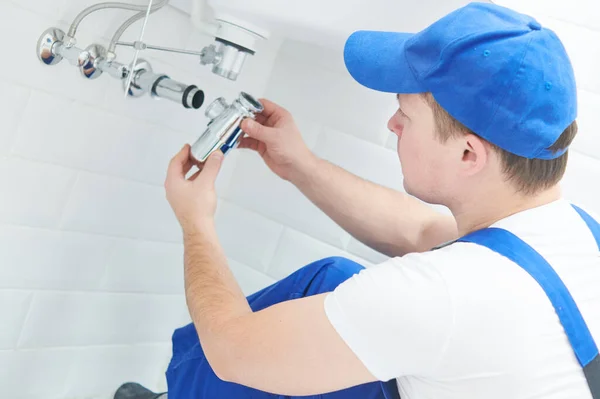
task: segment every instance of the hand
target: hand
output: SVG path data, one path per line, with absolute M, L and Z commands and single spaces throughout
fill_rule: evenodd
M 260 99 L 265 111 L 256 115 L 256 121 L 246 118 L 241 125 L 242 129 L 249 137 L 242 138 L 238 148 L 247 148 L 257 151 L 270 169 L 280 177 L 286 180 L 291 180 L 294 174 L 307 162 L 314 160 L 314 156 L 305 144 L 292 116 L 287 110 L 266 99 Z
M 190 147 L 187 143 L 170 161 L 165 182 L 166 196 L 184 232 L 192 232 L 208 223 L 214 222 L 214 215 L 216 211 L 217 199 L 215 188 L 215 182 L 224 157 L 222 151 L 216 151 L 202 164 L 198 166 L 199 170 L 189 178 L 185 177 L 195 163 L 190 159 Z

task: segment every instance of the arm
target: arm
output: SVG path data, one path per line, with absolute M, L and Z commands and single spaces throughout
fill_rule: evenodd
M 420 252 L 428 250 L 435 246 L 458 237 L 456 222 L 452 216 L 442 214 L 407 194 L 376 184 L 355 175 L 327 161 L 310 156 L 306 162 L 300 164 L 291 181 L 316 205 L 346 231 L 366 245 L 389 256 L 401 256 L 410 252 Z
M 213 226 L 206 226 L 202 232 L 187 236 L 185 240 L 185 280 L 187 304 L 208 361 L 218 377 L 223 380 L 282 395 L 300 396 L 320 394 L 358 385 L 375 380 L 336 332 L 327 318 L 324 308 L 325 294 L 284 302 L 254 313 L 250 309 L 236 281 L 230 272 L 220 246 Z
M 288 395 L 310 395 L 346 388 L 375 380 L 336 332 L 325 314 L 323 295 L 285 302 L 254 313 L 227 265 L 225 253 L 219 243 L 214 223 L 214 214 L 217 202 L 214 184 L 223 156 L 218 152 L 212 155 L 196 174 L 188 179 L 184 178 L 192 166 L 189 160 L 189 145 L 185 147 L 171 162 L 165 183 L 167 197 L 183 230 L 184 242 L 184 274 L 187 305 L 208 361 L 219 378 L 265 391 Z
M 458 238 L 456 222 L 453 217 L 442 214 L 409 195 L 372 183 L 326 161 L 317 158 L 306 146 L 291 115 L 285 109 L 265 99 L 261 99 L 266 111 L 256 116 L 256 123 L 246 119 L 241 126 L 249 137 L 245 137 L 240 144 L 240 148 L 251 148 L 259 153 L 269 168 L 279 176 L 297 186 L 305 196 L 350 234 L 367 245 L 389 256 L 401 256 L 407 253 L 425 251 L 439 244 Z

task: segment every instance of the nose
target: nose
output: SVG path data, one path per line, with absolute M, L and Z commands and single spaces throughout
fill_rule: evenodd
M 395 134 L 400 138 L 402 134 L 403 128 L 403 124 L 396 119 L 394 114 L 389 120 L 387 126 L 390 131 Z

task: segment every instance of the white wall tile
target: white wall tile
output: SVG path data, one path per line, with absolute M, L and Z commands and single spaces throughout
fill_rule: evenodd
M 331 129 L 323 128 L 316 147 L 315 153 L 319 156 L 359 176 L 376 183 L 398 190 L 402 190 L 402 174 L 400 164 L 397 153 L 393 151 L 346 134 Z
M 335 256 L 341 256 L 352 260 L 366 267 L 371 266 L 370 262 L 367 261 L 340 249 L 324 243 L 302 233 L 289 228 L 286 228 L 274 258 L 267 272 L 268 275 L 276 279 L 282 279 L 300 268 L 313 262 L 325 258 Z
M 321 130 L 321 125 L 319 121 L 313 118 L 309 115 L 304 115 L 300 112 L 296 112 L 293 116 L 297 126 L 302 135 L 304 141 L 308 148 L 315 150 Z
M 49 350 L 23 351 L 0 351 L 0 385 L 5 395 L 15 399 L 65 399 L 67 375 L 74 362 L 76 351 L 72 349 L 51 349 Z
M 575 0 L 568 3 L 558 0 L 499 0 L 494 2 L 533 16 L 537 18 L 541 16 L 547 16 L 567 21 L 571 23 L 585 26 L 600 31 L 600 21 L 597 17 L 597 13 L 594 13 L 595 8 L 595 4 L 594 0 Z
M 228 264 L 233 274 L 245 295 L 248 296 L 262 289 L 267 287 L 275 282 L 275 280 L 263 273 L 257 271 L 251 267 L 243 264 L 232 259 L 228 259 Z
M 281 57 L 276 60 L 271 79 L 267 87 L 266 96 L 290 110 L 293 115 L 297 113 L 312 116 L 316 119 L 334 128 L 356 136 L 376 144 L 384 145 L 388 137 L 387 121 L 397 108 L 397 101 L 393 95 L 367 89 L 357 83 L 346 73 L 335 72 L 315 66 L 309 58 L 303 57 L 299 54 L 299 59 L 288 57 Z
M 115 244 L 106 262 L 106 273 L 100 284 L 100 289 L 108 291 L 171 294 L 184 294 L 183 268 L 183 244 L 164 243 L 129 239 L 118 239 Z
M 0 287 L 7 288 L 85 290 L 93 290 L 98 288 L 114 241 L 106 237 L 25 227 L 0 225 Z
M 600 136 L 598 133 L 600 125 L 600 93 L 596 93 L 580 90 L 578 94 L 578 132 L 571 147 L 584 154 L 600 159 Z
M 288 182 L 284 181 L 271 172 L 257 154 L 250 151 L 244 151 L 239 157 L 235 172 L 228 189 L 224 196 L 228 200 L 241 204 L 245 207 L 268 217 L 278 222 L 292 227 L 338 247 L 343 248 L 349 240 L 349 235 L 322 212 L 313 204 L 294 186 Z
M 131 119 L 67 100 L 57 100 L 50 94 L 34 91 L 26 109 L 13 152 L 27 158 L 41 160 L 70 167 L 162 185 L 170 158 L 180 149 L 184 142 L 183 134 L 159 128 L 153 125 Z M 61 114 L 69 115 L 60 125 L 60 129 L 51 129 L 47 124 Z
M 30 90 L 24 87 L 6 82 L 0 81 L 0 109 L 2 109 L 2 118 L 0 118 L 0 154 L 8 154 L 16 136 L 21 116 L 29 98 Z
M 219 240 L 227 256 L 239 261 L 243 261 L 257 270 L 265 270 L 272 258 L 283 230 L 283 226 L 258 214 L 228 202 L 222 202 L 216 218 L 216 226 Z
M 30 162 L 20 159 L 0 157 L 0 187 L 2 187 L 2 195 L 0 195 L 0 222 L 19 224 L 41 227 L 56 227 L 69 192 L 75 180 L 76 172 L 73 170 L 37 162 Z
M 60 18 L 61 13 L 65 6 L 65 4 L 68 0 L 41 1 L 34 1 L 30 0 L 26 1 L 10 0 L 5 0 L 10 3 L 11 3 L 15 6 L 20 7 L 41 15 L 56 19 Z
M 20 291 L 9 291 L 5 290 L 0 292 L 0 324 L 3 328 L 0 328 L 0 350 L 16 349 L 15 348 L 28 311 L 32 295 L 30 292 Z
M 71 371 L 67 376 L 67 388 L 64 397 L 71 398 L 91 397 L 106 399 L 113 398 L 114 393 L 121 384 L 132 381 L 137 382 L 156 392 L 162 392 L 164 375 L 171 352 L 170 344 L 152 344 L 148 345 L 96 347 L 83 348 L 77 351 Z
M 86 173 L 81 173 L 66 206 L 61 225 L 63 229 L 161 241 L 181 242 L 181 229 L 165 197 L 164 188 Z
M 184 295 L 150 295 L 99 293 L 71 293 L 50 291 L 36 293 L 32 302 L 30 312 L 24 325 L 18 345 L 19 349 L 43 348 L 61 346 L 75 346 L 125 344 L 132 345 L 136 344 L 168 342 L 174 329 L 186 323 L 189 318 Z
M 337 78 L 334 72 L 322 70 L 313 64 L 288 57 L 278 57 L 275 61 L 271 77 L 266 88 L 265 97 L 277 103 L 286 108 L 293 114 L 297 112 L 306 115 L 310 115 L 317 120 L 324 120 L 325 113 L 337 103 L 326 102 L 331 99 L 331 87 Z M 282 50 L 288 44 L 284 43 Z

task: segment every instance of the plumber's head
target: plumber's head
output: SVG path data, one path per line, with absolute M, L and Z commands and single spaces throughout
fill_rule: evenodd
M 406 191 L 425 201 L 451 207 L 491 191 L 506 190 L 526 196 L 535 195 L 557 185 L 564 175 L 568 155 L 567 151 L 576 133 L 577 96 L 574 74 L 568 55 L 557 36 L 530 17 L 500 6 L 486 3 L 471 3 L 442 18 L 417 34 L 392 32 L 360 31 L 351 35 L 346 44 L 344 54 L 347 69 L 356 81 L 371 89 L 396 94 L 399 110 L 389 119 L 388 128 L 398 136 L 398 149 Z

